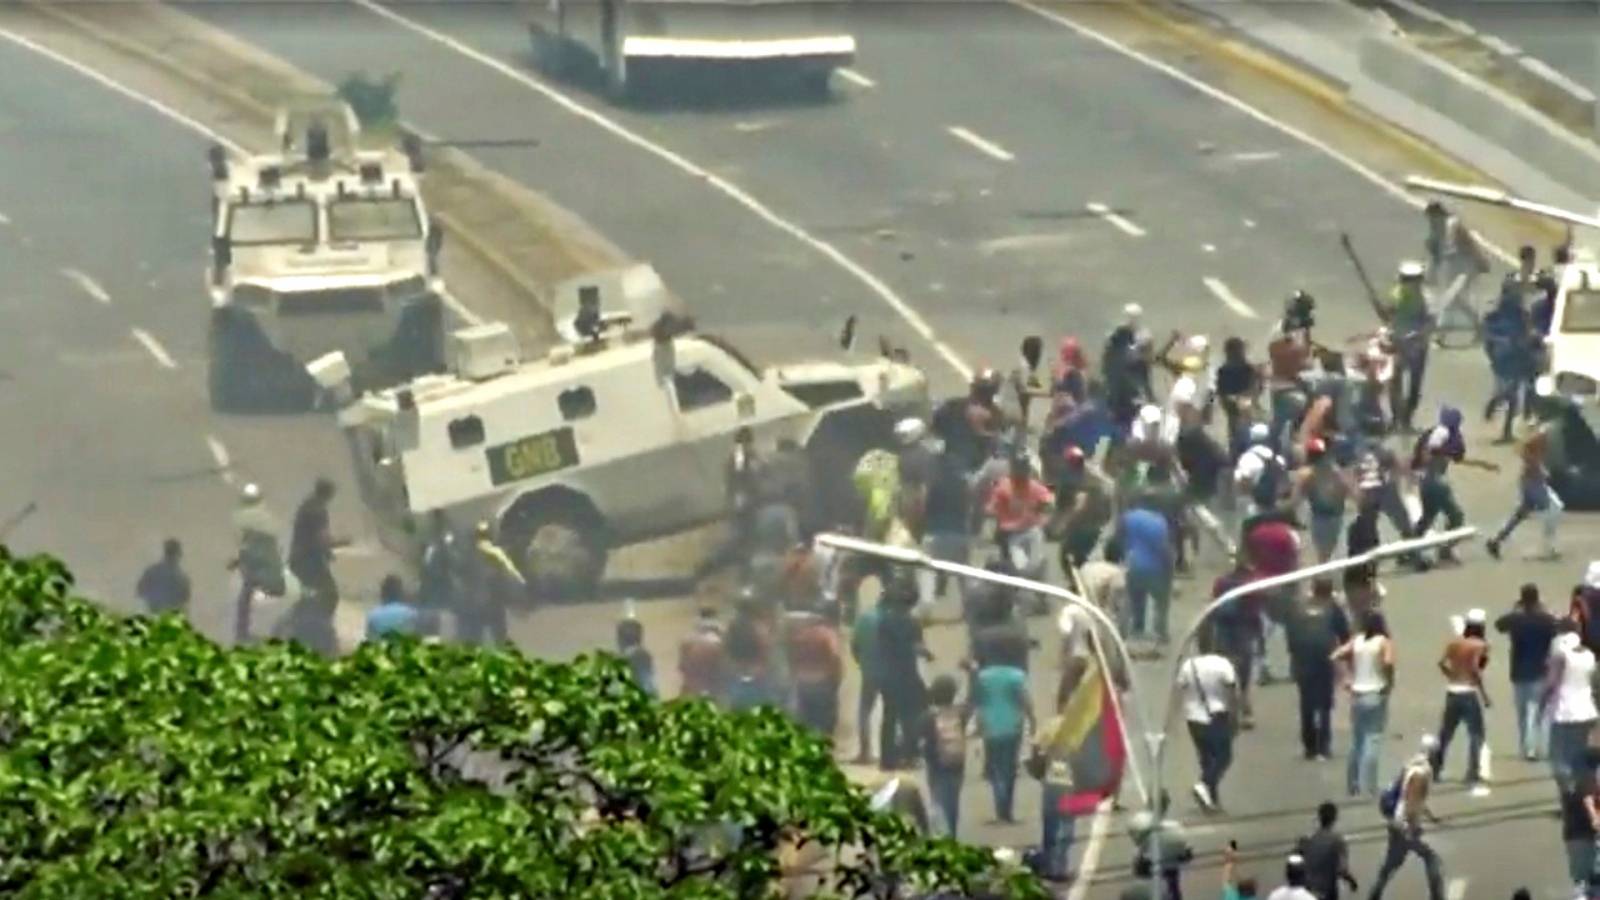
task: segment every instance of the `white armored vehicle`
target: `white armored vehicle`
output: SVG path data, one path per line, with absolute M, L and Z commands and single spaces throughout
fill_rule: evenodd
M 891 441 L 894 421 L 905 415 L 927 414 L 927 382 L 920 370 L 891 358 L 859 363 L 822 362 L 761 369 L 715 337 L 663 331 L 658 325 L 651 333 L 601 337 L 576 346 L 563 343 L 535 362 L 518 362 L 513 336 L 504 325 L 477 326 L 451 335 L 451 371 L 355 398 L 340 412 L 365 500 L 376 515 L 385 543 L 412 559 L 433 512 L 442 512 L 455 528 L 486 520 L 497 524 L 501 543 L 546 593 L 587 597 L 601 578 L 610 549 L 663 536 L 718 519 L 727 512 L 725 474 L 737 431 L 750 427 L 761 453 L 788 437 L 806 450 L 818 503 L 849 503 L 851 471 L 864 451 Z M 340 385 L 343 368 L 332 358 L 312 365 L 320 384 Z
M 323 100 L 281 109 L 277 119 L 278 152 L 233 159 L 218 145 L 209 152 L 214 185 L 212 246 L 208 280 L 212 302 L 209 388 L 213 406 L 225 410 L 304 405 L 314 389 L 302 368 L 306 362 L 333 351 L 341 351 L 354 363 L 360 383 L 389 383 L 442 366 L 444 315 L 437 261 L 443 233 L 426 215 L 416 176 L 422 165 L 420 148 L 364 150 L 354 113 L 343 103 Z
M 856 48 L 854 36 L 840 30 L 838 19 L 848 4 L 810 0 L 540 0 L 529 25 L 535 60 L 542 70 L 564 79 L 597 81 L 616 100 L 634 99 L 670 91 L 712 97 L 753 87 L 797 88 L 821 97 L 827 95 L 832 71 L 852 63 Z

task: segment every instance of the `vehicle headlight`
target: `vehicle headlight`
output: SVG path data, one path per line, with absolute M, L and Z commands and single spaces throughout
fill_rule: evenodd
M 1600 383 L 1593 378 L 1585 375 L 1569 372 L 1558 373 L 1555 379 L 1555 387 L 1556 393 L 1564 395 L 1592 396 L 1600 393 Z
M 265 308 L 271 306 L 275 298 L 275 292 L 264 286 L 253 284 L 240 284 L 233 287 L 230 294 L 230 299 L 232 303 L 250 308 Z

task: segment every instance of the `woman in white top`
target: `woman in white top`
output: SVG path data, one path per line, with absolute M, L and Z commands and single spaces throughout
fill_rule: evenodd
M 1556 639 L 1549 662 L 1550 670 L 1545 692 L 1544 709 L 1551 719 L 1550 758 L 1553 774 L 1563 793 L 1570 793 L 1585 763 L 1590 731 L 1600 717 L 1594 698 L 1597 663 L 1594 654 L 1583 645 L 1578 634 L 1572 630 L 1564 630 Z
M 1347 791 L 1352 796 L 1376 796 L 1380 788 L 1378 783 L 1379 759 L 1388 716 L 1388 700 L 1393 681 L 1395 660 L 1394 649 L 1383 614 L 1374 610 L 1364 616 L 1361 631 L 1334 651 L 1331 658 L 1337 663 L 1343 663 L 1344 682 L 1351 699 L 1352 746 L 1347 765 Z

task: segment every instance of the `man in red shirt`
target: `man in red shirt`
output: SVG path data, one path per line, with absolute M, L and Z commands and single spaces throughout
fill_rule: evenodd
M 720 704 L 725 699 L 730 675 L 729 664 L 721 627 L 717 620 L 717 610 L 710 606 L 702 606 L 699 612 L 699 618 L 690 634 L 679 645 L 679 670 L 681 678 L 680 697 L 703 697 Z
M 1288 519 L 1278 515 L 1260 516 L 1248 525 L 1244 540 L 1244 549 L 1253 580 L 1285 574 L 1300 568 L 1300 537 Z M 1292 585 L 1279 588 L 1247 596 L 1255 597 L 1262 608 L 1262 634 L 1259 658 L 1261 683 L 1270 683 L 1273 679 L 1269 663 L 1269 643 L 1293 608 L 1295 594 Z
M 825 615 L 806 608 L 798 608 L 786 614 L 785 631 L 789 674 L 793 685 L 796 717 L 801 723 L 830 738 L 835 734 L 838 716 L 838 698 L 843 669 L 838 626 L 831 614 Z
M 1033 477 L 1031 462 L 1021 453 L 1011 457 L 1008 477 L 997 482 L 988 497 L 987 514 L 995 520 L 995 541 L 1002 555 L 1024 576 L 1037 571 L 1044 565 L 1043 540 L 1043 527 L 1055 502 L 1054 494 L 1041 482 Z

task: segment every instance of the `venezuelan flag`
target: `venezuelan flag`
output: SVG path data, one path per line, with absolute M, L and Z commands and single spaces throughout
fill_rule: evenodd
M 1100 802 L 1117 791 L 1127 762 L 1127 750 L 1122 723 L 1118 720 L 1119 707 L 1111 692 L 1115 689 L 1093 656 L 1082 658 L 1086 668 L 1070 693 L 1048 741 L 1049 754 L 1053 759 L 1065 761 L 1071 770 L 1073 790 L 1062 798 L 1060 811 L 1072 815 L 1083 815 L 1092 812 Z

